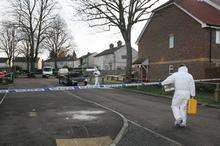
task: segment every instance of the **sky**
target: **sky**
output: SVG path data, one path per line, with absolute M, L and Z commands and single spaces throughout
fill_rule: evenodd
M 74 19 L 72 3 L 68 0 L 57 0 L 58 2 L 58 6 L 60 7 L 59 12 L 60 14 L 66 22 L 69 30 L 74 39 L 75 40 L 73 40 L 76 45 L 77 46 L 75 52 L 76 50 L 77 57 L 79 57 L 88 53 L 96 52 L 98 53 L 104 50 L 109 48 L 109 44 L 113 42 L 116 46 L 118 40 L 123 40 L 119 31 L 117 28 L 111 28 L 111 30 L 106 32 L 104 32 L 96 28 L 90 28 L 87 22 L 77 21 L 74 20 Z M 146 23 L 147 22 L 142 22 L 140 23 L 135 25 L 132 30 L 132 47 L 138 50 L 138 48 L 136 44 L 135 43 L 143 28 Z M 3 19 L 7 19 L 8 4 L 7 0 L 0 0 L 0 18 Z M 162 0 L 156 5 L 160 5 L 168 0 Z M 42 58 L 45 59 L 47 58 L 48 54 L 45 54 L 41 55 Z

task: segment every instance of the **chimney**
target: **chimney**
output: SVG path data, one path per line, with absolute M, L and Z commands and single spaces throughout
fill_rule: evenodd
M 118 47 L 121 46 L 122 46 L 122 41 L 119 40 L 117 43 Z
M 114 44 L 112 43 L 109 45 L 110 49 L 114 48 Z

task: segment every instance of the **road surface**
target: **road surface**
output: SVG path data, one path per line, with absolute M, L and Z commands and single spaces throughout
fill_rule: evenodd
M 98 103 L 117 111 L 125 116 L 129 120 L 129 125 L 125 134 L 117 146 L 161 146 L 176 145 L 180 144 L 188 146 L 220 146 L 220 109 L 217 109 L 199 106 L 199 113 L 197 116 L 189 118 L 188 127 L 185 129 L 178 129 L 174 127 L 174 120 L 171 112 L 170 103 L 170 99 L 134 93 L 119 89 L 86 89 L 88 90 L 72 91 L 66 91 L 42 93 L 27 93 L 11 94 L 7 95 L 2 105 L 0 105 L 0 145 L 40 145 L 53 146 L 57 144 L 55 139 L 64 139 L 88 137 L 98 137 L 107 136 L 114 140 L 122 125 L 122 121 L 120 117 L 112 112 L 95 105 L 79 100 L 78 97 Z M 56 86 L 56 80 L 52 79 L 18 79 L 12 87 L 15 88 Z M 96 115 L 96 119 L 88 121 L 78 120 L 76 118 L 70 119 L 75 113 L 77 111 L 86 112 L 91 111 L 101 113 Z
M 50 92 L 44 93 L 20 93 L 8 94 L 0 106 L 0 146 L 68 146 L 69 141 L 71 146 L 78 146 L 79 143 L 89 143 L 90 146 L 96 146 L 97 141 L 104 146 L 107 144 L 111 144 L 113 140 L 121 129 L 123 123 L 120 116 L 110 111 L 93 104 L 82 101 L 65 92 Z M 53 79 L 18 79 L 12 87 L 19 88 L 23 88 L 27 87 L 31 88 L 47 86 L 53 86 L 57 82 Z
M 185 129 L 178 129 L 174 127 L 174 120 L 171 112 L 170 103 L 170 99 L 134 93 L 118 89 L 108 90 L 96 90 L 92 90 L 80 91 L 77 93 L 72 93 L 85 98 L 91 100 L 111 108 L 121 113 L 130 120 L 135 122 L 145 127 L 187 146 L 220 146 L 220 109 L 216 109 L 212 108 L 199 106 L 198 116 L 193 117 L 189 117 L 188 127 Z M 145 137 L 140 137 L 147 133 L 142 132 L 144 133 L 142 135 L 137 133 L 132 135 L 132 129 L 134 125 L 130 123 L 130 134 L 128 131 L 127 138 L 125 135 L 124 141 L 130 141 L 131 145 L 141 140 L 143 143 Z

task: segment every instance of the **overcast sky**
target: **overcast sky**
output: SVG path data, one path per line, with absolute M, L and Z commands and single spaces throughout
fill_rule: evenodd
M 115 29 L 111 29 L 111 31 L 105 32 L 99 32 L 102 31 L 94 28 L 90 28 L 86 22 L 80 22 L 74 21 L 73 12 L 73 10 L 70 4 L 70 0 L 57 0 L 61 9 L 59 10 L 61 15 L 65 20 L 67 22 L 68 28 L 74 38 L 74 42 L 76 43 L 77 47 L 77 48 L 76 52 L 78 57 L 83 55 L 87 53 L 88 52 L 100 52 L 104 50 L 109 48 L 109 44 L 112 43 L 116 44 L 118 40 L 123 40 L 120 33 L 119 32 L 115 27 Z M 135 42 L 141 31 L 146 22 L 141 22 L 143 23 L 136 24 L 132 31 L 132 45 L 136 50 L 137 48 Z M 0 0 L 0 15 L 1 19 L 7 19 L 7 13 L 8 5 L 7 0 Z M 161 1 L 158 5 L 165 2 L 168 0 L 161 0 Z M 47 54 L 46 56 L 45 54 L 41 56 L 45 59 L 46 59 Z

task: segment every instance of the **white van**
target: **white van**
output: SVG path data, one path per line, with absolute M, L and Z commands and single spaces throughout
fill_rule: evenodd
M 58 76 L 63 76 L 68 75 L 69 71 L 68 72 L 68 68 L 62 68 L 58 70 Z
M 51 67 L 47 67 L 49 66 L 43 68 L 43 72 L 42 77 L 48 77 L 53 76 L 53 68 Z

